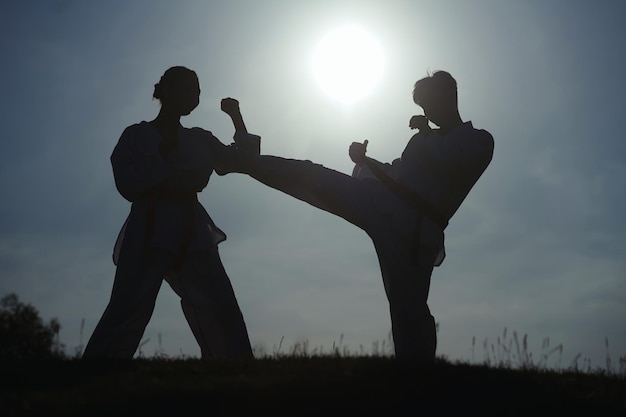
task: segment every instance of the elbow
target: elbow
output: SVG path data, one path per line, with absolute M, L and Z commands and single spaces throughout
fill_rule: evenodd
M 126 186 L 123 184 L 118 183 L 120 182 L 116 182 L 116 188 L 118 192 L 123 198 L 132 203 L 138 199 L 140 194 L 139 192 L 131 187 Z
M 138 200 L 139 199 L 139 195 L 140 194 L 131 192 L 125 191 L 121 191 L 123 190 L 118 189 L 118 191 L 123 198 L 132 203 Z
M 218 168 L 214 169 L 215 173 L 219 176 L 224 176 L 232 172 L 234 172 L 233 171 L 222 169 L 216 169 Z

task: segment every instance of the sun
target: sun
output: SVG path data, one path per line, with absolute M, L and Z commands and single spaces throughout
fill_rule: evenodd
M 365 96 L 372 91 L 382 76 L 384 65 L 384 57 L 381 47 L 374 37 L 358 26 L 354 25 L 346 25 L 331 32 L 320 41 L 314 51 L 312 62 L 313 73 L 315 78 L 325 92 L 333 98 L 345 103 L 351 103 Z

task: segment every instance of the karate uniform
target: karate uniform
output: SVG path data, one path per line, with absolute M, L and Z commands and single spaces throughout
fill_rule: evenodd
M 214 169 L 220 175 L 239 171 L 239 155 L 233 145 L 226 146 L 209 132 L 199 128 L 178 128 L 179 143 L 171 152 L 164 154 L 160 151 L 161 136 L 154 126 L 145 121 L 126 128 L 112 154 L 111 159 L 116 186 L 121 195 L 132 203 L 130 213 L 119 234 L 114 250 L 113 259 L 117 267 L 110 301 L 86 347 L 83 357 L 133 358 L 152 313 L 163 278 L 180 297 L 183 312 L 200 347 L 203 357 L 218 356 L 252 357 L 252 352 L 244 320 L 228 277 L 220 260 L 217 245 L 226 239 L 224 232 L 218 228 L 197 199 L 197 193 L 205 188 Z
M 443 227 L 423 213 L 417 211 L 373 175 L 367 168 L 355 169 L 352 177 L 309 161 L 289 159 L 265 155 L 251 159 L 248 173 L 262 183 L 291 195 L 314 206 L 343 218 L 365 231 L 372 240 L 377 253 L 385 290 L 389 302 L 396 358 L 430 362 L 435 358 L 436 338 L 435 322 L 427 304 L 431 274 L 434 266 L 440 265 L 445 255 Z M 493 138 L 487 131 L 474 129 L 471 122 L 466 122 L 444 135 L 434 131 L 428 135 L 418 133 L 411 138 L 400 158 L 389 164 L 376 163 L 394 179 L 417 193 L 448 220 L 453 215 L 490 162 L 493 154 Z

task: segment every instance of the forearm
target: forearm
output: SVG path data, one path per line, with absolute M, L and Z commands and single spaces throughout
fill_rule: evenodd
M 143 194 L 156 187 L 160 186 L 171 174 L 169 169 L 158 155 L 148 156 L 138 159 L 124 152 L 119 152 L 119 148 L 112 155 L 111 160 L 116 187 L 122 196 L 130 201 L 134 201 Z
M 221 106 L 222 111 L 229 115 L 235 128 L 234 143 L 228 147 L 220 146 L 219 153 L 221 157 L 214 161 L 214 167 L 218 175 L 224 175 L 231 172 L 238 172 L 245 173 L 249 167 L 250 161 L 260 155 L 260 136 L 249 134 L 246 127 L 240 109 L 238 100 L 229 97 L 222 99 Z
M 373 164 L 373 169 L 378 169 L 383 171 L 389 176 L 395 179 L 396 173 L 396 169 L 395 164 L 397 160 L 392 164 L 381 162 L 373 158 L 366 156 L 366 160 L 364 165 L 365 165 L 371 168 Z
M 157 156 L 149 156 L 126 158 L 116 152 L 111 158 L 116 186 L 121 195 L 129 201 L 135 201 L 145 197 L 163 192 L 177 192 L 190 193 L 199 191 L 206 185 L 207 179 L 203 174 L 190 169 L 173 169 Z
M 244 122 L 243 117 L 239 111 L 235 112 L 237 113 L 230 114 L 231 119 L 233 123 L 235 130 L 236 133 L 248 134 L 247 129 Z
M 202 173 L 192 169 L 177 169 L 172 171 L 168 177 L 155 188 L 157 190 L 161 190 L 167 192 L 182 192 L 187 193 L 200 192 L 206 185 L 208 181 L 208 177 Z
M 247 133 L 247 129 L 243 120 L 239 105 L 239 102 L 235 99 L 229 97 L 222 99 L 221 104 L 221 108 L 225 113 L 229 115 L 232 121 L 234 126 L 237 133 Z

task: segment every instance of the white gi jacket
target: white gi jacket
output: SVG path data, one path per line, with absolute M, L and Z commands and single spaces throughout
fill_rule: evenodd
M 442 136 L 436 129 L 427 135 L 418 133 L 410 139 L 401 156 L 390 164 L 386 163 L 377 163 L 393 179 L 409 188 L 423 198 L 445 218 L 450 219 L 458 209 L 472 188 L 489 164 L 493 156 L 494 142 L 492 135 L 485 130 L 475 129 L 469 120 Z M 436 249 L 439 254 L 435 266 L 440 265 L 445 255 L 443 229 L 425 216 L 422 221 L 420 238 L 421 244 Z M 375 175 L 364 165 L 354 169 L 353 176 L 362 179 L 376 179 Z
M 161 136 L 155 127 L 146 121 L 125 128 L 110 158 L 112 164 L 116 187 L 122 196 L 132 203 L 131 211 L 120 232 L 114 248 L 113 259 L 116 264 L 123 241 L 130 239 L 134 245 L 146 245 L 171 252 L 186 250 L 208 250 L 226 239 L 226 235 L 213 221 L 202 205 L 197 201 L 196 194 L 205 188 L 214 169 L 219 175 L 239 171 L 239 156 L 234 145 L 224 146 L 211 132 L 198 128 L 188 128 L 180 127 L 178 131 L 179 145 L 164 159 L 159 150 Z

